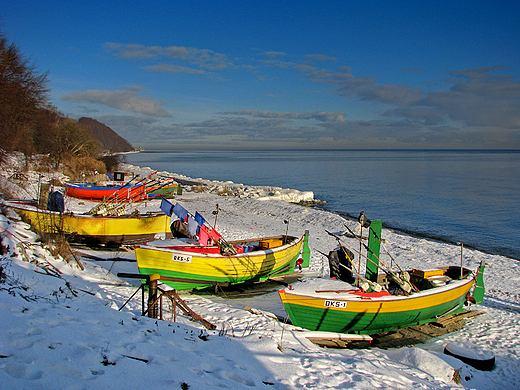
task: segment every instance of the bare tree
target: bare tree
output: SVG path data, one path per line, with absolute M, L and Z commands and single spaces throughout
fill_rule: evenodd
M 49 107 L 47 92 L 47 74 L 38 74 L 21 55 L 17 47 L 13 44 L 9 44 L 4 36 L 0 34 L 0 136 L 5 150 L 19 150 L 28 154 L 34 153 L 33 133 L 39 111 Z
M 78 125 L 76 121 L 66 118 L 59 118 L 56 124 L 47 128 L 36 134 L 36 140 L 38 138 L 39 150 L 44 153 L 49 153 L 56 167 L 66 159 L 76 157 L 96 157 L 100 152 L 100 144 L 92 138 L 90 134 L 85 129 Z

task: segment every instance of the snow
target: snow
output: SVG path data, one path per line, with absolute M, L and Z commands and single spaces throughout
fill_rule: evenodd
M 479 349 L 475 346 L 471 344 L 461 344 L 450 342 L 444 347 L 452 353 L 457 355 L 462 356 L 475 360 L 486 360 L 493 359 L 494 355 L 489 351 Z
M 287 202 L 296 203 L 308 202 L 311 203 L 320 203 L 314 199 L 314 193 L 311 191 L 302 191 L 295 189 L 289 189 L 273 186 L 251 186 L 239 183 L 235 183 L 231 181 L 219 181 L 200 178 L 192 178 L 184 175 L 162 171 L 155 174 L 164 177 L 169 177 L 190 183 L 187 188 L 204 186 L 206 192 L 213 193 L 223 196 L 232 196 L 240 198 L 255 198 L 259 200 L 279 200 Z M 136 172 L 143 174 L 149 174 L 154 172 L 150 167 L 141 167 L 137 168 L 130 164 L 120 164 L 125 171 Z
M 0 311 L 3 317 L 0 332 L 0 381 L 2 388 L 142 388 L 147 387 L 180 388 L 183 383 L 194 389 L 219 388 L 410 388 L 452 388 L 460 385 L 453 380 L 459 377 L 462 386 L 474 388 L 517 388 L 514 379 L 520 370 L 520 301 L 517 287 L 520 281 L 520 264 L 517 260 L 468 249 L 464 251 L 465 267 L 476 269 L 482 259 L 488 264 L 485 274 L 487 293 L 483 306 L 473 307 L 486 313 L 474 318 L 461 330 L 420 345 L 387 350 L 377 349 L 325 349 L 312 344 L 301 329 L 284 323 L 261 307 L 262 297 L 250 297 L 247 304 L 257 309 L 244 310 L 236 300 L 219 296 L 182 294 L 192 309 L 217 326 L 216 331 L 207 331 L 199 324 L 178 313 L 176 323 L 172 323 L 170 312 L 163 321 L 140 317 L 140 293 L 123 310 L 117 311 L 137 288 L 135 281 L 125 281 L 116 276 L 116 272 L 137 272 L 132 252 L 82 250 L 84 271 L 58 257 L 53 257 L 24 223 L 18 220 L 12 211 L 0 217 L 0 228 L 3 246 L 9 250 L 0 260 Z M 289 220 L 289 234 L 298 235 L 310 229 L 311 266 L 304 275 L 310 288 L 315 283 L 314 276 L 328 276 L 328 262 L 317 250 L 326 253 L 338 243 L 324 231 L 338 230 L 345 223 L 354 229 L 355 223 L 331 212 L 302 206 L 277 199 L 261 200 L 262 196 L 246 195 L 265 191 L 252 189 L 230 196 L 220 196 L 215 192 L 186 192 L 177 198 L 187 209 L 209 216 L 218 202 L 220 210 L 217 229 L 229 240 L 285 233 L 284 220 Z M 386 246 L 402 267 L 430 268 L 459 263 L 460 247 L 411 236 L 387 229 L 383 232 Z M 481 349 L 492 351 L 496 357 L 496 368 L 489 372 L 479 371 L 442 352 L 447 342 L 470 343 Z M 68 199 L 68 210 L 87 211 L 93 203 Z M 133 206 L 143 210 L 158 210 L 158 200 Z M 0 172 L 3 183 L 16 171 L 16 158 L 11 169 Z M 37 186 L 26 186 L 27 193 L 34 195 Z M 31 171 L 28 176 L 33 184 L 39 175 Z M 10 191 L 18 191 L 19 197 L 27 196 L 16 185 Z M 270 305 L 281 305 L 274 293 Z M 352 248 L 358 245 L 355 240 L 344 239 Z

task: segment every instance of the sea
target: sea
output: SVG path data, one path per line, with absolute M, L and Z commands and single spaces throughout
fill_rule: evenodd
M 219 150 L 215 151 L 146 151 L 125 156 L 127 162 L 163 171 L 175 172 L 195 178 L 202 178 L 254 185 L 276 186 L 314 192 L 315 198 L 325 201 L 324 208 L 351 217 L 357 217 L 361 210 L 370 218 L 383 220 L 384 225 L 411 234 L 454 243 L 459 243 L 491 253 L 520 259 L 520 151 L 509 150 L 260 150 Z

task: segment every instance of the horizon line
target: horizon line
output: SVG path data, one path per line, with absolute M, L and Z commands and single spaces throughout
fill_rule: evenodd
M 251 147 L 251 148 L 226 147 L 218 148 L 207 148 L 203 147 L 199 148 L 180 148 L 176 147 L 170 148 L 152 148 L 148 149 L 141 147 L 137 152 L 153 153 L 158 152 L 209 151 L 411 151 L 439 152 L 443 151 L 464 152 L 503 152 L 516 153 L 520 152 L 520 149 L 506 148 L 260 148 Z

